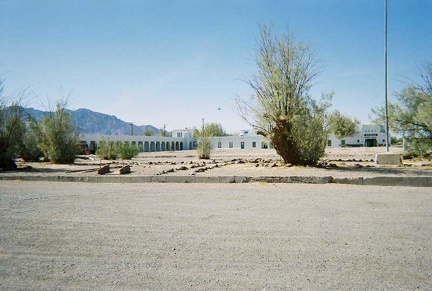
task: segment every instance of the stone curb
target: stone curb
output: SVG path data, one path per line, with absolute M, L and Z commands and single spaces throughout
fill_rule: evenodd
M 337 184 L 358 185 L 389 186 L 429 187 L 432 187 L 432 177 L 425 177 L 421 176 L 415 177 L 398 177 L 394 176 L 388 177 L 384 176 L 372 177 L 340 178 L 334 178 L 330 176 L 263 176 L 259 177 L 237 176 L 91 176 L 41 176 L 20 175 L 16 176 L 0 176 L 0 180 L 42 181 L 57 182 L 79 182 L 102 183 L 251 183 L 255 182 L 272 183 L 294 183 L 317 184 L 326 184 L 333 183 Z

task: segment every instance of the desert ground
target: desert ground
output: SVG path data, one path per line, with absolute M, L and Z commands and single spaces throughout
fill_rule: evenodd
M 0 181 L 0 290 L 306 290 L 432 290 L 432 194 L 430 188 L 361 186 L 328 184 L 322 185 L 256 183 L 250 184 L 112 184 L 45 182 Z
M 104 165 L 110 165 L 110 172 L 105 175 L 119 176 L 119 169 L 125 165 L 131 166 L 130 176 L 146 176 L 165 175 L 174 176 L 178 175 L 185 176 L 191 175 L 198 176 L 248 176 L 252 177 L 269 176 L 315 176 L 319 177 L 328 176 L 335 178 L 341 178 L 387 176 L 432 176 L 432 162 L 428 160 L 404 160 L 402 166 L 386 166 L 378 165 L 374 162 L 376 154 L 385 152 L 385 148 L 381 147 L 372 148 L 363 147 L 359 148 L 333 148 L 327 149 L 319 167 L 302 167 L 285 165 L 273 149 L 256 149 L 252 150 L 228 149 L 214 149 L 209 160 L 198 160 L 196 151 L 156 152 L 143 153 L 131 160 L 122 160 L 118 159 L 115 161 L 99 160 L 97 156 L 81 156 L 71 165 L 54 165 L 50 163 L 32 163 L 18 162 L 21 171 L 7 172 L 0 172 L 0 176 L 5 175 L 9 176 L 22 175 L 25 171 L 25 175 L 78 176 L 98 176 L 97 170 Z M 402 153 L 402 148 L 392 147 L 390 152 Z
M 256 183 L 243 184 L 77 183 L 7 180 L 0 181 L 0 290 L 228 290 L 432 290 L 432 193 L 429 187 L 362 186 L 330 184 L 321 185 Z M 384 148 L 329 149 L 319 167 L 300 167 L 284 165 L 273 150 L 214 150 L 210 160 L 198 160 L 195 151 L 143 153 L 132 160 L 101 161 L 95 156 L 80 157 L 73 165 L 55 165 L 48 163 L 19 163 L 20 170 L 0 172 L 3 177 L 18 175 L 41 176 L 97 176 L 97 170 L 108 163 L 112 169 L 107 176 L 118 176 L 120 167 L 131 165 L 131 176 L 184 175 L 207 176 L 230 175 L 269 176 L 331 176 L 335 177 L 414 176 L 431 177 L 432 167 L 429 160 L 405 160 L 402 166 L 380 166 L 373 162 L 376 152 L 383 152 Z M 398 147 L 391 150 L 401 152 Z

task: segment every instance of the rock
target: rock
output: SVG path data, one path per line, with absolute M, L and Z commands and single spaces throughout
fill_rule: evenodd
M 48 162 L 51 160 L 47 157 L 42 157 L 38 159 L 40 160 L 38 161 L 43 162 Z
M 375 160 L 376 164 L 387 165 L 402 165 L 402 158 L 400 154 L 385 152 L 387 153 L 380 153 L 376 154 Z
M 110 173 L 110 166 L 108 165 L 106 165 L 104 166 L 98 170 L 98 174 L 100 175 L 104 175 L 108 173 Z
M 131 172 L 131 167 L 129 165 L 125 165 L 127 166 L 122 167 L 119 171 L 121 175 L 128 174 L 132 173 Z

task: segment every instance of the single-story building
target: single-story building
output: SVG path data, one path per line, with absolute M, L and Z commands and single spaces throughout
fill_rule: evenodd
M 196 150 L 198 142 L 198 138 L 193 138 L 193 129 L 186 128 L 172 131 L 171 137 L 153 136 L 115 135 L 82 134 L 80 137 L 81 143 L 86 147 L 89 152 L 94 154 L 100 143 L 103 140 L 114 143 L 124 143 L 140 147 L 142 152 L 178 151 L 181 150 Z M 352 136 L 339 139 L 333 134 L 329 135 L 327 142 L 327 147 L 354 146 L 365 146 L 370 147 L 386 145 L 386 134 L 384 128 L 378 125 L 363 125 L 360 132 Z M 213 149 L 262 149 L 273 148 L 273 145 L 264 137 L 257 134 L 255 130 L 241 130 L 239 135 L 218 137 L 212 137 L 211 143 Z

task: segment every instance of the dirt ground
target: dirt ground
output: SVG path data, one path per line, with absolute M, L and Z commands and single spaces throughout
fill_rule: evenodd
M 282 163 L 281 159 L 273 149 L 262 150 L 216 149 L 212 151 L 211 160 L 199 160 L 195 151 L 160 152 L 142 153 L 132 160 L 100 161 L 97 156 L 80 156 L 73 165 L 54 165 L 50 163 L 29 163 L 19 162 L 20 171 L 11 171 L 0 172 L 0 176 L 5 175 L 11 176 L 18 175 L 32 175 L 97 176 L 101 166 L 109 164 L 111 170 L 107 175 L 119 175 L 120 168 L 125 165 L 131 165 L 131 176 L 178 175 L 185 176 L 189 175 L 202 176 L 247 176 L 251 177 L 264 176 L 331 176 L 335 178 L 372 177 L 377 176 L 432 176 L 432 162 L 427 160 L 404 160 L 402 166 L 387 166 L 377 165 L 374 161 L 376 153 L 383 153 L 386 149 L 381 147 L 371 148 L 361 147 L 363 148 L 337 148 L 327 149 L 326 155 L 322 160 L 321 167 L 288 167 Z M 391 152 L 403 153 L 401 148 L 392 147 Z
M 264 184 L 112 184 L 0 181 L 0 290 L 290 290 L 432 290 L 432 194 L 430 188 L 388 187 L 344 185 Z

